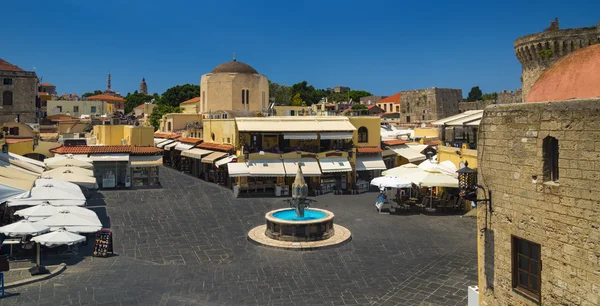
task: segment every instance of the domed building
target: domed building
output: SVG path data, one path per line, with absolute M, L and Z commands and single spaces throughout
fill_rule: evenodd
M 267 77 L 258 73 L 256 69 L 245 63 L 237 61 L 234 56 L 233 61 L 223 63 L 214 68 L 211 72 L 202 76 L 200 85 L 201 89 L 201 93 L 199 107 L 199 112 L 204 114 L 219 111 L 244 111 L 263 112 L 267 110 L 269 98 L 269 86 Z

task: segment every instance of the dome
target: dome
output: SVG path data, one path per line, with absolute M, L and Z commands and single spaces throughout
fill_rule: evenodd
M 591 98 L 600 97 L 600 44 L 595 44 L 590 46 L 577 50 L 560 59 L 542 74 L 534 84 L 527 97 L 525 102 L 537 102 Z
M 212 70 L 211 73 L 231 73 L 254 74 L 258 74 L 258 73 L 254 68 L 247 64 L 234 60 L 230 62 L 226 62 L 219 65 Z

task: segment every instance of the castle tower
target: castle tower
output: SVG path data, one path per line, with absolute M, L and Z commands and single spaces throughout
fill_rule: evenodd
M 143 78 L 141 83 L 140 84 L 140 88 L 139 92 L 146 95 L 148 94 L 147 82 L 146 84 L 145 78 Z
M 108 74 L 107 83 L 107 88 L 110 92 L 111 88 L 111 75 L 109 70 Z
M 525 102 L 530 90 L 542 73 L 559 59 L 574 51 L 600 42 L 600 23 L 596 26 L 572 29 L 560 29 L 558 18 L 555 18 L 543 32 L 527 35 L 516 39 L 514 43 L 515 54 L 522 66 L 522 74 L 521 78 L 522 86 L 522 100 Z

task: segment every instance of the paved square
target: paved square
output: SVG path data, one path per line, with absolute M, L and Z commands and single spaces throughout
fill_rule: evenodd
M 419 215 L 399 216 L 378 214 L 373 206 L 377 194 L 347 195 L 324 195 L 317 197 L 314 206 L 332 211 L 337 222 L 352 231 L 352 241 L 336 248 L 304 252 L 280 250 L 258 246 L 246 240 L 247 231 L 264 222 L 264 215 L 269 210 L 287 206 L 280 198 L 233 199 L 231 191 L 166 168 L 161 168 L 162 189 L 110 191 L 101 191 L 107 214 L 104 221 L 114 232 L 116 256 L 108 258 L 85 258 L 54 279 L 9 290 L 17 295 L 1 300 L 0 305 L 318 305 L 466 305 L 467 286 L 476 284 L 477 275 L 475 219 L 456 216 L 429 216 Z M 100 199 L 89 202 L 101 203 Z

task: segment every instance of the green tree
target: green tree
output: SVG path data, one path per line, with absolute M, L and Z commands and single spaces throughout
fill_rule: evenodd
M 154 127 L 155 130 L 158 130 L 160 126 L 160 120 L 163 116 L 164 115 L 170 113 L 181 113 L 182 111 L 180 107 L 176 106 L 176 107 L 164 104 L 160 103 L 162 104 L 157 104 L 154 108 L 151 115 L 149 117 L 150 124 Z
M 88 98 L 87 97 L 95 95 L 99 95 L 103 93 L 104 92 L 100 90 L 96 90 L 93 92 L 87 92 L 81 95 L 83 96 L 80 97 L 84 98 Z
M 370 96 L 373 95 L 369 92 L 362 90 L 352 90 L 347 93 L 347 94 L 350 99 L 354 102 L 359 102 L 362 97 Z
M 178 85 L 170 88 L 165 91 L 162 95 L 161 100 L 162 104 L 169 105 L 175 107 L 179 106 L 179 103 L 183 102 L 192 98 L 200 96 L 200 85 L 185 84 L 183 85 Z
M 292 99 L 291 106 L 306 106 L 306 102 L 302 100 L 301 95 L 299 92 L 297 93 L 296 93 Z
M 355 111 L 361 115 L 363 115 L 368 114 L 368 108 L 366 105 L 360 104 L 353 104 L 351 108 L 354 112 Z
M 155 94 L 156 96 L 151 95 L 147 95 L 140 93 L 136 90 L 133 94 L 129 93 L 125 96 L 125 112 L 126 114 L 132 112 L 135 107 L 144 103 L 153 101 L 152 100 L 152 99 L 156 99 L 157 95 Z
M 471 91 L 470 91 L 466 100 L 468 102 L 472 102 L 482 100 L 482 95 L 483 95 L 481 90 L 478 85 L 474 87 L 472 87 Z
M 281 85 L 277 83 L 269 81 L 269 100 L 279 105 L 290 105 L 292 100 L 291 87 L 285 85 Z
M 482 100 L 486 101 L 489 100 L 496 100 L 498 97 L 498 93 L 496 92 L 492 92 L 494 93 L 487 93 L 482 95 Z
M 316 104 L 323 98 L 327 96 L 326 91 L 321 89 L 315 89 L 313 85 L 308 85 L 307 81 L 302 81 L 291 86 L 291 92 L 292 96 L 299 94 L 302 101 L 303 101 L 308 105 Z

